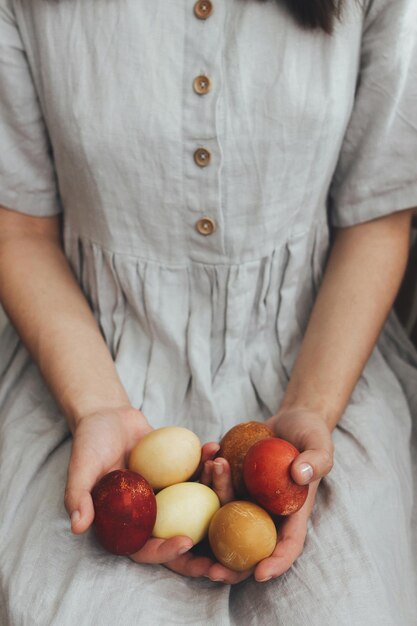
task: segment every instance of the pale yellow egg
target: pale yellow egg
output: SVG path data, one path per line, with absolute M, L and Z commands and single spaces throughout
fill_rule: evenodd
M 188 480 L 196 470 L 199 464 L 201 456 L 201 443 L 196 434 L 186 428 L 172 426 L 157 429 L 144 436 L 132 450 L 129 460 L 129 469 L 142 475 L 155 490 Z
M 185 482 L 167 487 L 158 493 L 156 497 L 157 503 L 157 515 L 153 533 L 154 537 L 166 539 L 176 536 L 183 535 L 190 537 L 195 544 L 202 540 L 207 534 L 211 519 L 220 507 L 220 502 L 214 491 L 203 484 L 191 482 Z

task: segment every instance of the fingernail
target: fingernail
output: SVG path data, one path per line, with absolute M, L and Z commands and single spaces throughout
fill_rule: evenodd
M 310 481 L 313 476 L 313 469 L 311 465 L 307 463 L 302 463 L 299 467 L 302 479 L 302 483 L 304 484 Z
M 216 474 L 216 475 L 220 476 L 223 472 L 223 467 L 221 463 L 214 462 L 213 464 L 214 466 L 214 470 Z
M 225 581 L 224 579 L 220 578 L 212 578 L 211 580 L 214 582 L 219 582 L 224 583 Z
M 178 551 L 178 555 L 181 555 L 187 552 L 191 549 L 193 544 L 188 544 L 190 545 L 184 546 Z
M 71 525 L 77 525 L 81 518 L 80 512 L 77 510 L 71 514 Z
M 263 579 L 259 579 L 258 582 L 266 582 L 272 579 L 272 576 L 268 576 Z

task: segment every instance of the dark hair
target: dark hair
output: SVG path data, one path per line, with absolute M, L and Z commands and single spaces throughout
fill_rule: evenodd
M 329 35 L 332 34 L 336 21 L 340 19 L 345 2 L 345 0 L 276 0 L 285 4 L 289 11 L 300 25 L 305 28 L 312 29 L 320 29 Z M 60 0 L 51 0 L 55 2 Z
M 286 5 L 289 11 L 301 26 L 310 29 L 320 29 L 328 34 L 332 34 L 336 21 L 340 18 L 345 0 L 278 0 Z

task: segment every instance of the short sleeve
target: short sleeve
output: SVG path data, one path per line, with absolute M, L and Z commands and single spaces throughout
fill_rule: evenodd
M 33 81 L 11 4 L 10 0 L 0 0 L 0 205 L 34 216 L 50 216 L 61 212 L 50 145 Z
M 344 139 L 329 195 L 330 220 L 334 226 L 346 227 L 405 209 L 417 206 L 417 0 L 373 0 L 368 4 L 362 39 L 361 62 L 353 112 Z

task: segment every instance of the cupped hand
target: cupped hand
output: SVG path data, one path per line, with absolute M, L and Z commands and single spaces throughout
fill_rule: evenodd
M 124 407 L 104 409 L 87 415 L 78 421 L 73 434 L 72 448 L 68 471 L 64 503 L 71 520 L 71 529 L 76 535 L 85 532 L 90 526 L 94 518 L 94 510 L 91 491 L 98 480 L 107 473 L 117 469 L 126 468 L 127 456 L 139 439 L 152 430 L 145 417 L 139 410 L 127 406 Z
M 129 454 L 138 441 L 152 429 L 142 412 L 130 406 L 115 408 L 103 409 L 82 418 L 75 427 L 65 493 L 65 505 L 71 520 L 71 529 L 76 535 L 85 532 L 92 524 L 94 517 L 94 509 L 91 493 L 94 486 L 101 477 L 115 469 L 126 469 Z M 165 540 L 151 538 L 140 551 L 130 557 L 137 562 L 144 563 L 165 563 L 174 559 L 192 547 L 192 540 L 187 537 L 176 537 Z M 215 442 L 203 445 L 199 472 L 208 459 L 212 459 L 220 447 Z
M 321 415 L 315 412 L 300 408 L 301 409 L 282 410 L 268 420 L 267 424 L 272 428 L 276 435 L 292 443 L 300 452 L 291 465 L 291 475 L 295 482 L 302 485 L 309 484 L 309 491 L 306 501 L 301 509 L 288 517 L 284 517 L 278 531 L 279 535 L 277 545 L 271 556 L 261 561 L 256 567 L 254 573 L 256 580 L 263 582 L 279 576 L 286 572 L 301 554 L 303 550 L 306 537 L 308 520 L 312 510 L 320 480 L 332 470 L 334 449 L 330 429 Z
M 331 470 L 333 463 L 333 445 L 329 428 L 320 415 L 306 410 L 298 409 L 289 411 L 282 411 L 269 419 L 267 423 L 274 431 L 276 435 L 292 443 L 301 452 L 291 466 L 292 477 L 298 484 L 309 484 L 309 492 L 306 501 L 301 509 L 292 515 L 282 518 L 278 530 L 278 539 L 276 547 L 272 555 L 258 563 L 255 568 L 242 572 L 235 572 L 211 559 L 207 558 L 199 563 L 200 568 L 195 567 L 195 573 L 186 573 L 190 575 L 204 575 L 214 581 L 235 584 L 253 575 L 258 582 L 264 582 L 278 577 L 287 571 L 302 553 L 306 537 L 308 520 L 314 505 L 316 493 L 321 479 Z M 202 482 L 212 487 L 219 495 L 222 505 L 234 499 L 229 463 L 224 459 L 219 458 L 207 462 L 201 478 Z

